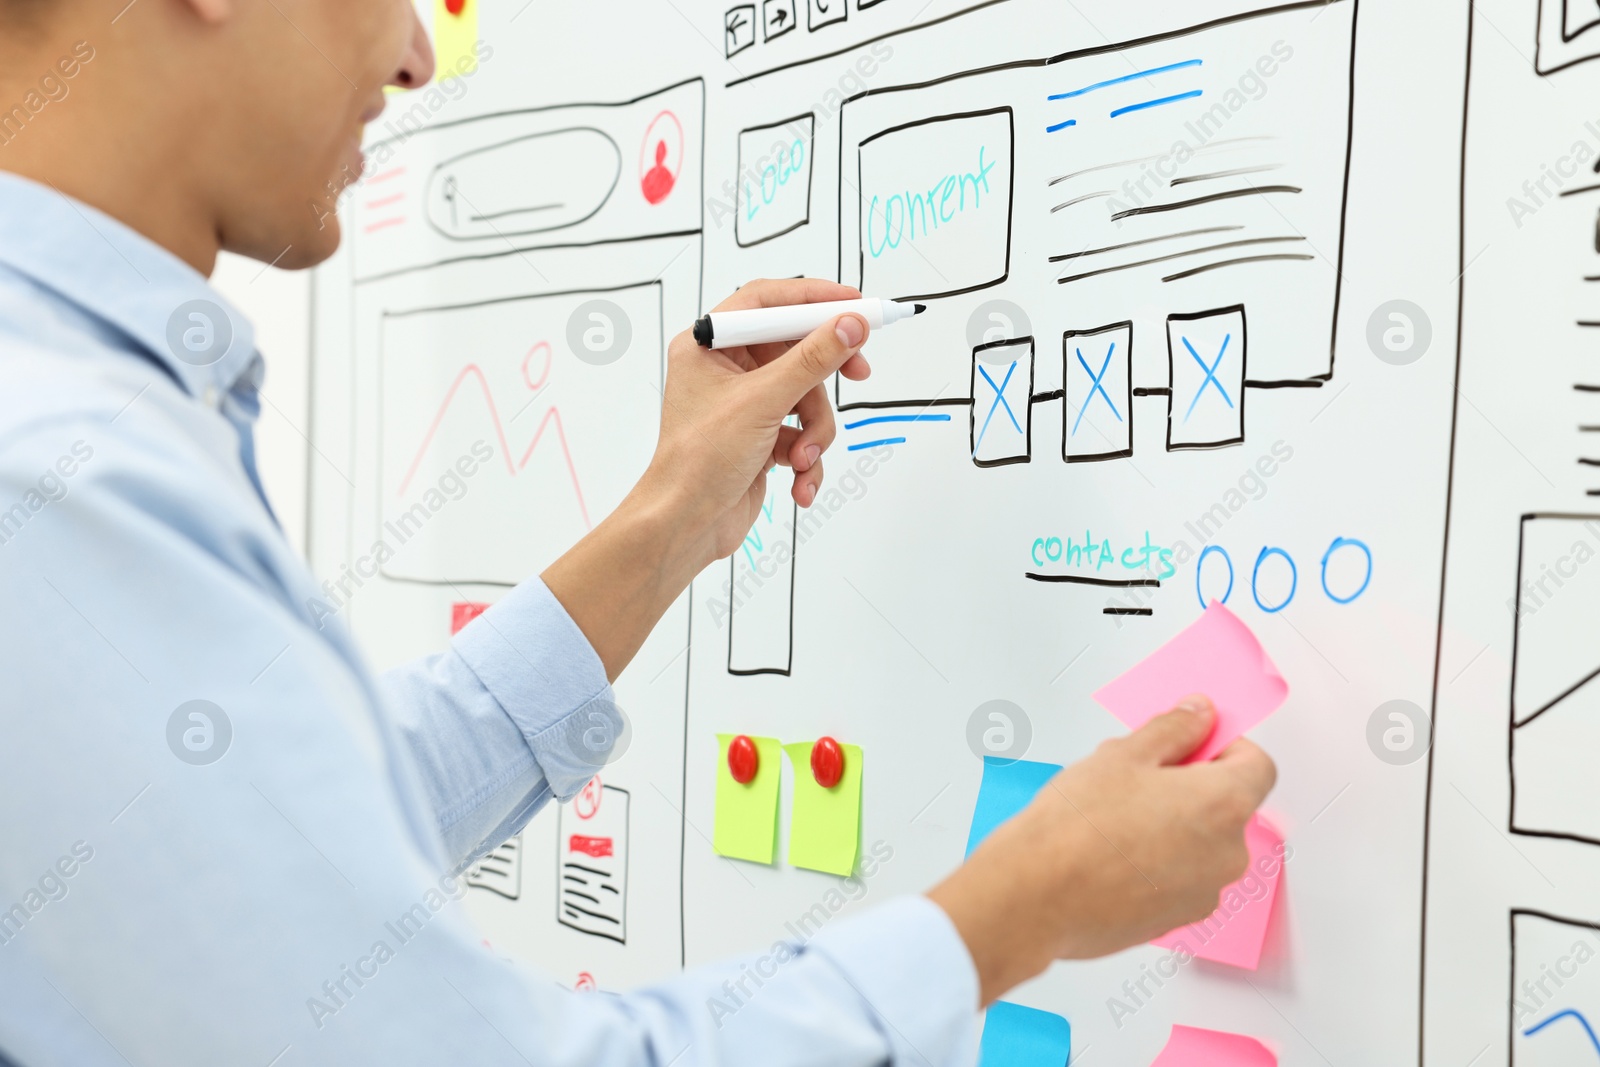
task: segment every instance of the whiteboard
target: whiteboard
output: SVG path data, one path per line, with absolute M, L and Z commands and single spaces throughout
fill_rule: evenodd
M 931 885 L 961 861 L 982 772 L 979 722 L 1003 707 L 1030 759 L 1067 764 L 1122 730 L 1089 696 L 1222 599 L 1253 629 L 1292 687 L 1289 704 L 1251 734 L 1278 759 L 1280 783 L 1265 806 L 1291 847 L 1262 964 L 1251 973 L 1142 946 L 1096 962 L 1060 963 L 1007 998 L 1069 1019 L 1076 1056 L 1146 1065 L 1178 1022 L 1261 1037 L 1285 1063 L 1574 1064 L 1600 1060 L 1571 1011 L 1600 1025 L 1600 822 L 1593 642 L 1600 605 L 1600 396 L 1597 234 L 1600 20 L 1573 0 L 1442 3 L 1048 0 L 795 0 L 490 6 L 440 37 L 442 59 L 473 54 L 442 86 L 402 98 L 367 132 L 371 168 L 340 205 L 346 242 L 315 282 L 310 556 L 325 577 L 391 549 L 342 612 L 381 667 L 438 649 L 471 612 L 544 567 L 615 506 L 651 455 L 669 338 L 749 278 L 816 275 L 927 303 L 930 311 L 871 340 L 872 379 L 833 384 L 842 430 L 819 504 L 800 513 L 779 487 L 734 558 L 709 567 L 667 615 L 615 688 L 633 728 L 627 750 L 574 802 L 545 811 L 474 870 L 467 904 L 491 943 L 573 987 L 621 990 L 784 937 L 803 914 L 842 915 Z M 778 863 L 724 860 L 710 846 L 719 732 L 802 742 L 827 734 L 863 748 L 862 851 L 882 860 L 850 882 L 784 863 L 791 781 L 780 798 Z M 602 917 L 566 908 L 560 874 L 576 832 L 604 824 L 615 903 Z M 596 310 L 628 336 L 583 350 Z

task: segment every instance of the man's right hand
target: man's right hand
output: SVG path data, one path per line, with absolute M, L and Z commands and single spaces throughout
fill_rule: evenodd
M 1243 875 L 1248 859 L 1243 829 L 1276 780 L 1272 760 L 1252 742 L 1240 738 L 1211 763 L 1182 764 L 1208 737 L 1215 723 L 1215 711 L 1204 697 L 1193 697 L 1130 735 L 1103 743 L 1092 756 L 1060 772 L 1022 812 L 995 830 L 962 867 L 927 895 L 953 919 L 977 966 L 984 1005 L 1043 970 L 1053 959 L 1098 957 L 1146 941 L 1212 913 L 1222 889 Z

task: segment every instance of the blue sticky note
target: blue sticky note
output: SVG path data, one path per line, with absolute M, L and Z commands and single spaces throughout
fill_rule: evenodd
M 979 1067 L 1065 1067 L 1070 1057 L 1071 1031 L 1067 1019 L 1053 1013 L 998 1000 L 987 1010 L 980 1048 Z
M 983 776 L 966 847 L 967 857 L 998 826 L 1025 807 L 1062 767 L 1054 764 L 985 756 Z

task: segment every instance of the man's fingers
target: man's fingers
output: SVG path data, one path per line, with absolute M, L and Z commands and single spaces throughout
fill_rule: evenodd
M 1257 745 L 1245 738 L 1239 738 L 1222 751 L 1211 765 L 1217 769 L 1227 771 L 1249 791 L 1253 807 L 1258 806 L 1272 790 L 1276 781 L 1276 766 L 1272 759 Z
M 1194 695 L 1181 700 L 1177 708 L 1152 719 L 1125 739 L 1124 746 L 1136 759 L 1170 765 L 1182 763 L 1206 741 L 1215 725 L 1215 711 L 1209 700 L 1201 695 Z
M 844 314 L 824 324 L 791 347 L 784 355 L 749 375 L 766 397 L 769 409 L 786 415 L 797 407 L 806 395 L 821 384 L 859 351 L 868 334 L 867 322 L 860 315 Z
M 782 306 L 838 300 L 860 299 L 861 293 L 857 289 L 828 280 L 808 278 L 791 279 L 762 279 L 748 283 L 714 308 L 716 312 L 765 307 Z
M 802 507 L 810 507 L 815 500 L 823 480 L 824 470 L 824 462 L 819 460 L 803 473 L 795 473 L 791 494 L 796 503 Z
M 789 464 L 797 471 L 807 471 L 832 444 L 836 436 L 836 425 L 832 406 L 828 399 L 825 386 L 819 385 L 809 390 L 800 400 L 795 409 L 801 424 L 801 432 L 789 445 L 786 455 Z

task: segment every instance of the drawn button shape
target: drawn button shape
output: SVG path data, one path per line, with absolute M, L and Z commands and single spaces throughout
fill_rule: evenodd
M 811 753 L 810 762 L 812 773 L 817 783 L 825 789 L 832 789 L 840 782 L 844 773 L 844 755 L 837 741 L 829 736 L 822 736 L 814 745 Z
M 728 763 L 730 772 L 734 780 L 742 785 L 751 782 L 757 774 L 760 762 L 758 750 L 751 738 L 747 735 L 740 734 L 733 738 L 729 745 L 728 754 Z

